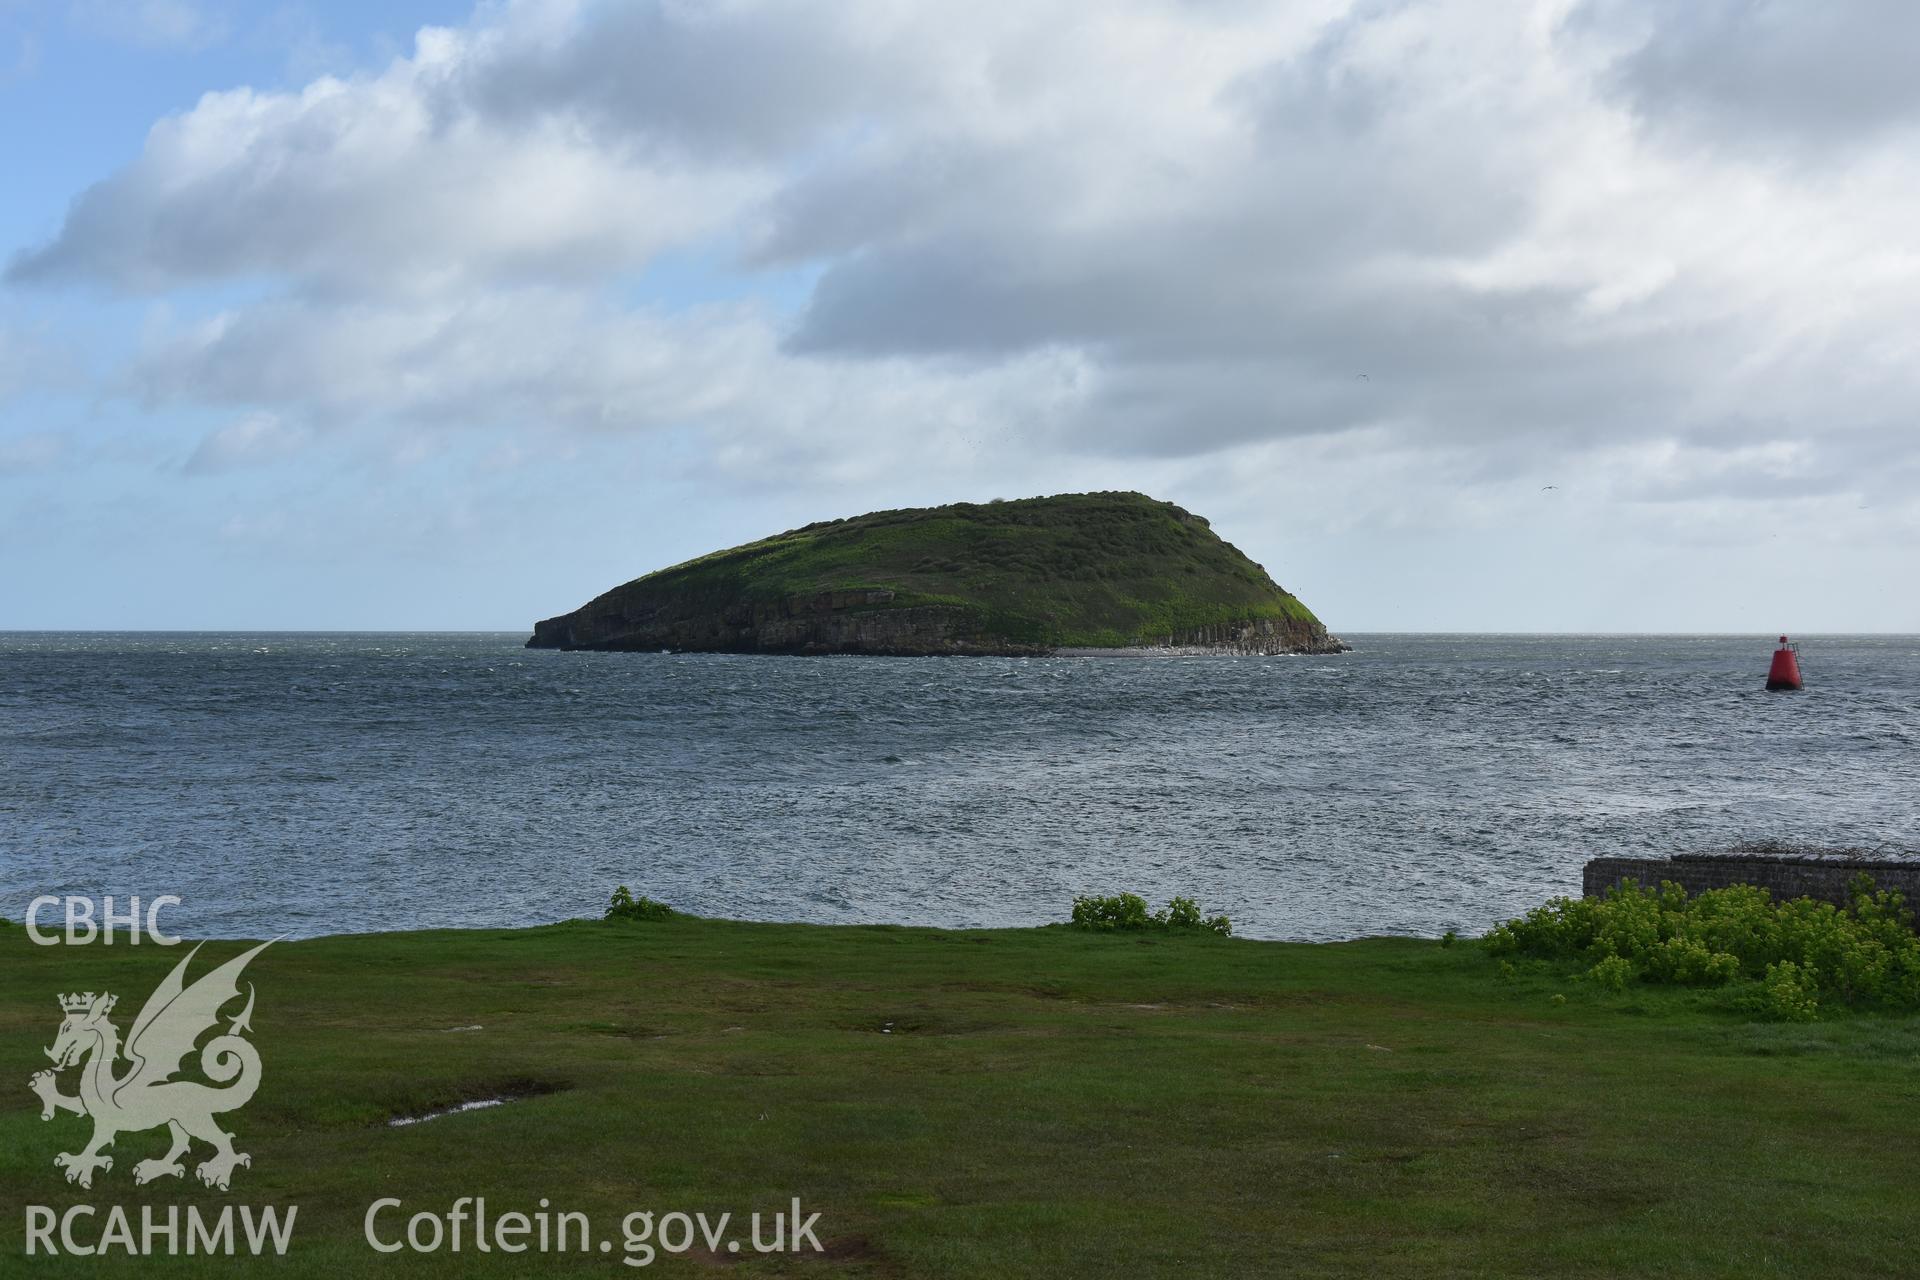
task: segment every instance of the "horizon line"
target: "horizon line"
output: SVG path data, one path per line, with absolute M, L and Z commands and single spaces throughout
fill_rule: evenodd
M 1920 630 L 1793 630 L 1765 629 L 1705 630 L 1611 630 L 1427 629 L 1402 627 L 1387 629 L 1328 628 L 1330 633 L 1342 636 L 1475 636 L 1708 638 L 1793 635 L 1812 637 L 1920 637 Z M 362 628 L 275 627 L 0 627 L 0 635 L 439 635 L 492 636 L 531 635 L 531 628 L 389 627 Z

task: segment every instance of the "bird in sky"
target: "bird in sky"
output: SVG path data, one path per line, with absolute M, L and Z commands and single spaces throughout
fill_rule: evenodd
M 1543 485 L 1541 491 L 1555 490 L 1559 487 L 1553 484 Z

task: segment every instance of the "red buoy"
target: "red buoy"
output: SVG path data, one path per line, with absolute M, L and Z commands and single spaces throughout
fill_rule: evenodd
M 1770 691 L 1798 690 L 1802 688 L 1802 679 L 1797 660 L 1797 647 L 1790 643 L 1787 636 L 1781 635 L 1778 648 L 1773 653 L 1766 689 Z

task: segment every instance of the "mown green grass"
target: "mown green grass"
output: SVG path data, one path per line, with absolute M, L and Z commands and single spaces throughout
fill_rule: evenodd
M 682 919 L 334 938 L 276 944 L 250 969 L 266 1080 L 255 1102 L 228 1119 L 254 1160 L 226 1197 L 192 1186 L 134 1190 L 128 1170 L 162 1145 L 158 1134 L 126 1136 L 92 1192 L 66 1186 L 50 1163 L 87 1131 L 74 1116 L 43 1123 L 25 1086 L 59 1020 L 56 991 L 119 991 L 122 1028 L 180 951 L 27 946 L 17 926 L 0 935 L 0 1251 L 10 1275 L 22 1258 L 22 1204 L 288 1202 L 301 1206 L 294 1248 L 277 1275 L 615 1273 L 619 1257 L 374 1256 L 359 1237 L 364 1207 L 382 1194 L 441 1211 L 458 1196 L 484 1194 L 496 1212 L 552 1204 L 588 1212 L 608 1235 L 630 1209 L 751 1212 L 803 1200 L 836 1254 L 829 1260 L 661 1258 L 656 1272 L 876 1276 L 1774 1276 L 1911 1274 L 1915 1252 L 1913 1182 L 1920 1163 L 1920 1018 L 1859 1017 L 1811 1025 L 1752 1024 L 1696 992 L 1640 988 L 1609 995 L 1538 964 L 1506 979 L 1477 946 L 1394 939 L 1317 946 L 1178 936 L 771 925 Z M 246 1274 L 244 1260 L 21 1264 L 106 1274 Z M 393 1130 L 387 1118 L 509 1089 L 548 1089 L 507 1105 Z M 206 962 L 240 950 L 218 942 Z
M 715 612 L 746 602 L 770 602 L 825 592 L 882 589 L 896 593 L 888 609 L 940 604 L 968 610 L 982 631 L 1017 643 L 1050 646 L 1117 647 L 1251 619 L 1317 621 L 1303 603 L 1273 583 L 1264 570 L 1211 531 L 1206 522 L 1176 506 L 1135 493 L 1093 493 L 874 513 L 850 519 L 820 523 L 680 564 L 630 582 L 589 605 L 639 612 L 638 602 L 684 614 Z

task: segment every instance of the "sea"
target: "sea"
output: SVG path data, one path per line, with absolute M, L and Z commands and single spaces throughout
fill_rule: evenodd
M 945 926 L 1033 926 L 1066 919 L 1076 894 L 1191 895 L 1246 936 L 1294 940 L 1477 932 L 1579 886 L 1581 864 L 1594 856 L 1706 852 L 1757 839 L 1911 852 L 1920 846 L 1920 636 L 1801 637 L 1803 692 L 1764 693 L 1772 636 L 1365 634 L 1342 656 L 884 659 L 526 651 L 523 634 L 0 633 L 0 915 L 19 921 L 36 895 L 178 896 L 162 927 L 192 936 L 251 937 L 451 926 L 517 926 L 599 914 L 616 884 L 700 915 L 762 920 Z

